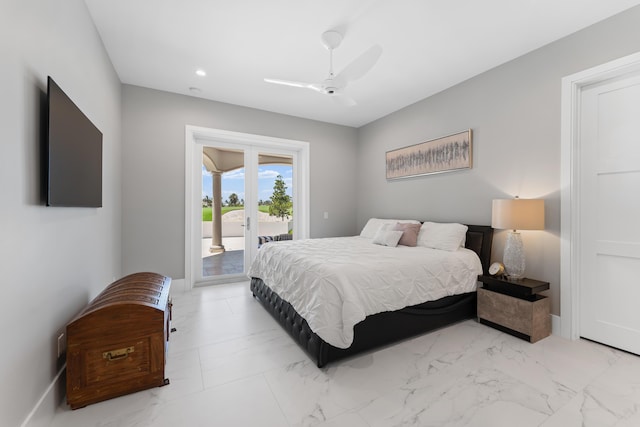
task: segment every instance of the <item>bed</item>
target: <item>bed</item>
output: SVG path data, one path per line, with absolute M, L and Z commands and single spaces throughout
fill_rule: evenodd
M 393 301 L 382 312 L 372 313 L 357 310 L 355 315 L 349 311 L 348 320 L 341 319 L 336 328 L 318 326 L 317 314 L 311 311 L 319 307 L 320 311 L 332 306 L 315 294 L 305 294 L 301 303 L 301 294 L 311 288 L 317 288 L 314 271 L 324 269 L 320 276 L 327 276 L 325 266 L 339 264 L 343 270 L 362 271 L 363 276 L 376 267 L 367 266 L 354 266 L 343 264 L 340 258 L 327 262 L 329 255 L 321 255 L 331 244 L 344 245 L 347 249 L 336 249 L 335 253 L 345 250 L 364 252 L 367 258 L 375 245 L 358 238 L 310 239 L 306 241 L 275 242 L 264 245 L 249 271 L 251 279 L 250 288 L 254 296 L 321 368 L 328 363 L 377 347 L 430 331 L 464 320 L 476 317 L 476 273 L 486 272 L 490 261 L 493 230 L 490 226 L 467 225 L 463 240 L 465 249 L 458 250 L 463 262 L 471 263 L 469 256 L 470 251 L 478 264 L 477 270 L 466 274 L 473 276 L 471 287 L 468 283 L 453 294 L 443 296 L 443 289 L 424 290 L 422 285 L 414 286 L 415 271 L 403 276 L 406 281 L 412 281 L 411 286 L 405 286 L 396 279 L 392 286 L 385 288 L 404 289 L 399 295 L 409 301 L 408 293 L 419 293 L 418 298 L 424 297 L 425 292 L 433 295 L 437 299 L 396 307 L 400 303 Z M 305 276 L 283 261 L 316 249 L 313 244 L 320 245 L 315 266 L 310 262 L 302 266 Z M 420 253 L 421 248 L 388 248 L 378 263 L 397 262 L 409 254 Z M 287 289 L 281 282 L 295 282 L 297 288 Z M 368 289 L 359 295 L 374 295 L 377 291 Z M 339 281 L 358 281 L 354 275 Z M 270 273 L 274 270 L 282 270 L 280 277 Z M 441 275 L 441 271 L 434 274 L 436 279 Z M 324 317 L 333 318 L 333 314 L 329 313 Z M 320 288 L 334 288 L 326 285 Z M 313 259 L 312 255 L 304 259 Z M 261 271 L 259 264 L 264 264 Z

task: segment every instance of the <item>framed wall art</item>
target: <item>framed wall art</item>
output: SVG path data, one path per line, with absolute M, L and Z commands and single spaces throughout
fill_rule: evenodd
M 470 169 L 472 165 L 472 129 L 435 139 L 410 146 L 386 152 L 386 178 L 389 180 L 454 171 L 464 169 Z

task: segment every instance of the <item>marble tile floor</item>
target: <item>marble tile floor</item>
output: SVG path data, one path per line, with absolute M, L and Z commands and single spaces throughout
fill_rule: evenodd
M 568 341 L 553 335 L 533 345 L 470 320 L 415 338 L 318 369 L 251 295 L 246 282 L 197 289 L 173 296 L 173 326 L 178 329 L 171 337 L 166 373 L 172 384 L 105 401 L 72 412 L 64 403 L 58 408 L 51 427 L 225 426 L 306 426 L 357 427 L 400 426 L 563 427 L 640 426 L 640 357 L 587 341 Z

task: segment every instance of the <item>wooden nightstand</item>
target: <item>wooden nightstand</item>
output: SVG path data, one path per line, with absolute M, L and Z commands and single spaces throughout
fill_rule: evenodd
M 526 278 L 514 280 L 510 280 L 504 277 L 496 277 L 485 275 L 479 275 L 478 280 L 483 283 L 483 287 L 478 287 L 478 303 L 477 310 L 478 320 L 482 323 L 533 343 L 550 335 L 551 329 L 550 306 L 548 297 L 538 294 L 549 289 L 549 283 Z

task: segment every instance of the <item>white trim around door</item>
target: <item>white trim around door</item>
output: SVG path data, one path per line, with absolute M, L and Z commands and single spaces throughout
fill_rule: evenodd
M 640 69 L 640 52 L 639 52 L 566 77 L 562 79 L 561 132 L 561 292 L 561 336 L 570 339 L 580 338 L 579 321 L 580 269 L 578 264 L 580 243 L 579 233 L 581 217 L 579 209 L 580 203 L 580 190 L 579 185 L 580 164 L 579 160 L 580 144 L 581 113 L 580 108 L 583 88 L 594 84 L 626 75 Z
M 309 179 L 309 143 L 306 142 L 238 132 L 187 125 L 185 129 L 185 289 L 193 289 L 195 276 L 193 269 L 193 256 L 201 256 L 195 249 L 194 237 L 201 226 L 201 221 L 196 220 L 196 214 L 192 200 L 195 186 L 193 169 L 200 166 L 194 164 L 196 146 L 205 143 L 215 143 L 248 145 L 269 150 L 287 150 L 296 152 L 297 166 L 294 171 L 293 199 L 296 218 L 293 231 L 295 237 L 301 239 L 309 237 L 310 200 L 309 195 L 310 184 Z

